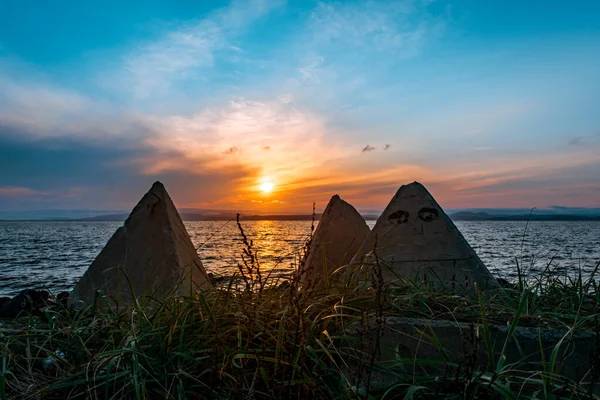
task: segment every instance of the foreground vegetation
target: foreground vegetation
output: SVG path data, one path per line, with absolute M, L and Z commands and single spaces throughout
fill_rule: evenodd
M 99 297 L 96 304 L 80 311 L 60 307 L 47 310 L 40 316 L 26 315 L 5 323 L 0 330 L 0 397 L 5 398 L 100 398 L 170 399 L 197 398 L 231 399 L 276 398 L 332 399 L 461 398 L 593 398 L 590 386 L 554 372 L 555 356 L 536 364 L 503 363 L 502 354 L 487 354 L 483 358 L 467 351 L 458 359 L 425 360 L 398 357 L 385 363 L 377 363 L 379 351 L 368 337 L 348 328 L 366 326 L 373 322 L 377 334 L 391 317 L 410 317 L 437 320 L 463 321 L 477 327 L 476 335 L 468 340 L 479 342 L 488 349 L 489 327 L 494 324 L 509 326 L 508 343 L 516 325 L 538 327 L 542 330 L 564 327 L 569 334 L 581 331 L 600 332 L 600 292 L 595 276 L 557 279 L 549 269 L 535 277 L 520 273 L 518 282 L 505 290 L 486 293 L 475 288 L 468 296 L 437 290 L 411 282 L 391 287 L 380 285 L 377 270 L 386 266 L 375 264 L 370 282 L 351 286 L 341 281 L 329 288 L 311 289 L 299 287 L 297 279 L 280 281 L 270 276 L 263 276 L 249 240 L 244 236 L 244 259 L 236 276 L 221 283 L 217 290 L 164 300 L 150 299 L 127 310 L 118 309 L 115 299 Z M 383 385 L 376 383 L 374 371 L 397 377 Z M 430 372 L 426 374 L 407 374 L 406 366 L 421 365 Z M 598 378 L 598 364 L 586 379 Z M 599 359 L 599 345 L 588 350 Z

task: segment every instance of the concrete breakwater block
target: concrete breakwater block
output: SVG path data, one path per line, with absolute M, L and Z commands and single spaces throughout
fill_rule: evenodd
M 353 206 L 341 199 L 338 195 L 334 195 L 330 200 L 320 219 L 319 223 L 312 238 L 307 257 L 304 264 L 300 266 L 298 273 L 302 284 L 309 287 L 328 287 L 329 280 L 335 269 L 349 263 L 368 235 L 370 230 L 363 218 Z
M 70 304 L 84 303 L 91 304 L 94 300 L 97 291 L 118 300 L 119 305 L 127 305 L 133 301 L 132 292 L 136 298 L 147 296 L 159 298 L 172 294 L 190 294 L 199 289 L 209 288 L 211 283 L 179 215 L 171 199 L 162 183 L 156 182 L 135 207 L 123 225 L 117 230 L 74 288 L 69 299 Z
M 398 374 L 406 376 L 436 376 L 451 385 L 457 369 L 449 370 L 445 362 L 458 364 L 464 374 L 494 370 L 500 359 L 503 366 L 513 370 L 513 374 L 540 379 L 539 372 L 544 371 L 569 378 L 587 390 L 600 391 L 600 384 L 596 383 L 600 380 L 600 342 L 595 332 L 581 331 L 573 333 L 566 329 L 557 329 L 526 327 L 517 327 L 508 342 L 509 326 L 489 325 L 489 335 L 493 356 L 493 360 L 489 355 L 484 337 L 486 333 L 482 325 L 440 320 L 429 320 L 399 317 L 387 317 L 378 326 L 373 318 L 365 324 L 356 324 L 349 327 L 345 333 L 351 336 L 361 338 L 360 342 L 351 344 L 357 350 L 356 359 L 367 360 L 371 354 L 373 363 L 366 360 L 362 368 L 353 368 L 350 374 L 355 381 L 364 383 L 370 367 L 374 367 L 371 376 L 371 388 L 384 388 L 398 382 Z M 513 389 L 518 391 L 523 382 L 515 380 Z M 553 351 L 556 351 L 556 364 L 550 367 Z M 394 374 L 384 369 L 392 366 Z
M 472 289 L 476 282 L 480 289 L 500 287 L 497 282 L 451 220 L 422 184 L 415 182 L 401 187 L 393 197 L 351 263 L 360 266 L 368 272 L 376 263 L 381 267 L 384 283 L 401 283 L 402 279 L 407 279 L 420 282 L 424 281 L 439 287 L 444 286 L 458 291 Z

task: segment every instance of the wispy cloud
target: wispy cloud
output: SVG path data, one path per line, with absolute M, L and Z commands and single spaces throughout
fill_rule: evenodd
M 300 75 L 300 81 L 304 84 L 310 85 L 322 83 L 318 73 L 318 72 L 322 66 L 324 58 L 320 56 L 312 57 L 312 60 L 309 56 L 310 61 L 306 65 L 302 65 L 299 67 L 297 69 Z
M 194 168 L 194 162 L 201 164 L 204 168 L 217 169 L 242 163 L 249 168 L 256 169 L 260 174 L 284 181 L 320 166 L 326 161 L 346 154 L 334 132 L 328 130 L 322 117 L 279 100 L 259 102 L 241 98 L 232 99 L 226 106 L 209 108 L 189 117 L 181 116 L 172 116 L 164 118 L 148 117 L 148 124 L 154 127 L 156 134 L 146 140 L 146 144 L 156 149 L 162 149 L 166 158 L 172 159 L 169 163 L 161 164 L 162 168 L 190 170 Z M 147 166 L 152 172 L 157 172 L 158 163 L 154 162 Z M 172 150 L 178 157 L 171 157 L 166 150 Z M 237 153 L 240 157 L 226 157 Z
M 105 142 L 114 138 L 119 138 L 128 142 L 137 140 L 148 132 L 142 127 L 136 112 L 98 99 L 93 99 L 78 92 L 54 85 L 46 81 L 33 79 L 27 82 L 20 80 L 11 81 L 11 75 L 5 76 L 0 75 L 0 125 L 6 127 L 14 127 L 23 135 L 38 138 L 72 137 L 78 140 L 92 142 Z
M 332 117 L 353 111 L 354 120 L 369 119 L 359 111 L 366 106 L 377 107 L 380 111 L 390 106 L 385 100 L 394 85 L 403 85 L 395 72 L 400 64 L 418 56 L 443 33 L 446 22 L 444 15 L 433 15 L 429 10 L 427 1 L 414 0 L 343 2 L 319 2 L 304 25 L 300 26 L 294 40 L 285 47 L 280 59 L 291 65 L 289 76 L 281 76 L 276 79 L 288 81 L 296 101 L 323 112 Z M 278 65 L 277 71 L 282 71 L 282 66 Z
M 240 152 L 240 151 L 236 146 L 232 146 L 234 147 L 231 147 L 225 151 L 225 154 L 236 154 Z
M 340 2 L 320 3 L 312 14 L 313 29 L 320 39 L 325 42 L 335 42 L 354 45 L 354 50 L 381 51 L 391 52 L 399 54 L 412 55 L 419 49 L 425 39 L 443 29 L 443 22 L 429 13 L 427 7 L 428 1 L 373 1 L 345 3 Z
M 569 146 L 570 145 L 575 146 L 582 144 L 583 141 L 583 137 L 576 137 L 568 141 Z
M 90 104 L 86 98 L 77 93 L 59 88 L 46 84 L 35 83 L 13 82 L 7 77 L 0 76 L 0 119 L 6 124 L 19 124 L 29 126 L 33 133 L 50 125 L 58 126 L 64 123 L 67 130 L 70 125 L 72 117 L 81 114 Z
M 250 0 L 248 1 L 233 1 L 229 6 L 215 10 L 199 20 L 185 23 L 174 30 L 165 32 L 159 39 L 150 42 L 134 45 L 123 60 L 124 81 L 129 83 L 135 97 L 144 98 L 167 89 L 176 81 L 203 79 L 202 71 L 214 66 L 216 58 L 235 59 L 235 54 L 242 50 L 232 43 L 233 39 L 243 33 L 245 28 L 264 15 L 283 4 L 284 0 Z
M 38 190 L 27 187 L 13 186 L 0 186 L 0 197 L 15 199 L 30 200 L 33 198 L 46 200 L 61 199 L 70 199 L 78 197 L 86 188 L 80 187 L 71 187 L 64 190 Z
M 40 191 L 25 187 L 0 187 L 0 197 L 17 198 L 46 195 L 47 192 Z

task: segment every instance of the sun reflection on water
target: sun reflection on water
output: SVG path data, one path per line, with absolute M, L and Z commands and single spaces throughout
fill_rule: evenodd
M 257 256 L 263 275 L 271 272 L 277 276 L 290 276 L 297 267 L 298 253 L 309 238 L 311 221 L 242 221 L 242 226 L 247 237 L 252 240 L 254 250 Z M 219 234 L 213 239 L 206 241 L 198 251 L 203 263 L 208 270 L 218 274 L 229 275 L 236 272 L 238 263 L 241 262 L 241 255 L 243 251 L 243 244 L 241 236 L 234 222 L 227 223 L 219 222 L 186 222 L 186 227 L 194 244 L 205 242 L 208 231 L 220 229 Z

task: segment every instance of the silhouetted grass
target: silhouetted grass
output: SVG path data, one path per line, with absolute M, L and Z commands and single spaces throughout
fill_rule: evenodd
M 46 311 L 42 317 L 23 316 L 4 324 L 0 332 L 0 397 L 13 399 L 50 398 L 219 399 L 288 398 L 292 399 L 417 398 L 592 398 L 588 384 L 584 387 L 578 380 L 555 373 L 560 341 L 550 356 L 534 368 L 525 362 L 506 362 L 505 351 L 518 326 L 540 327 L 540 332 L 553 328 L 565 328 L 571 333 L 585 331 L 599 333 L 600 293 L 595 277 L 560 280 L 553 278 L 550 269 L 535 277 L 521 277 L 514 287 L 492 292 L 475 291 L 467 296 L 444 290 L 433 290 L 427 285 L 406 281 L 402 285 L 386 286 L 380 274 L 383 267 L 377 257 L 368 281 L 351 285 L 337 284 L 325 289 L 307 290 L 301 287 L 297 276 L 277 286 L 273 277 L 262 273 L 251 243 L 239 225 L 244 242 L 243 259 L 235 276 L 226 278 L 214 291 L 164 299 L 145 299 L 128 309 L 115 309 L 113 300 L 100 297 L 97 304 L 81 310 L 61 308 Z M 397 356 L 391 360 L 379 362 L 382 351 L 380 338 L 391 318 L 408 318 L 465 322 L 469 327 L 461 337 L 463 352 L 457 359 L 447 353 L 433 330 L 418 333 L 439 349 L 442 356 L 436 360 Z M 491 341 L 491 325 L 508 325 L 508 335 L 499 355 Z M 598 376 L 598 364 L 593 364 L 592 369 L 582 382 Z M 593 357 L 600 358 L 598 340 L 596 348 L 589 349 Z M 484 361 L 476 352 L 479 345 L 485 347 Z M 377 373 L 389 376 L 383 384 L 377 378 Z

